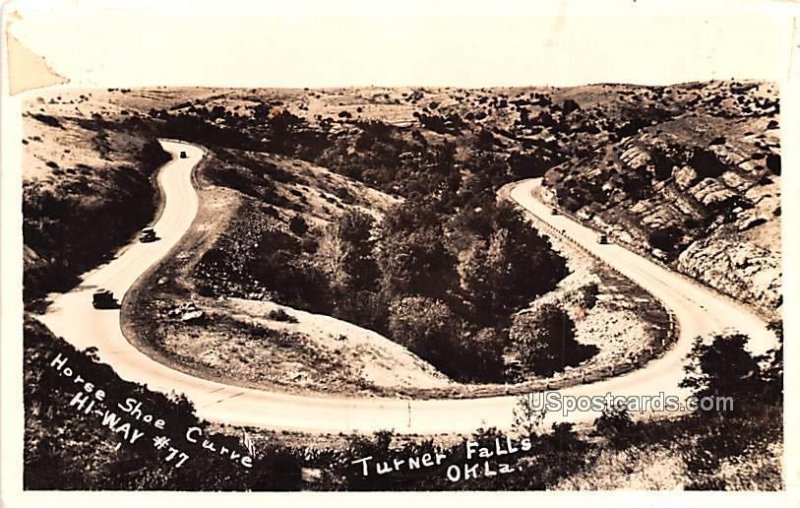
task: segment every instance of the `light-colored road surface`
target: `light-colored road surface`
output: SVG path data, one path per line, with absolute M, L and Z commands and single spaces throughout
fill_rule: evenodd
M 81 285 L 68 294 L 51 294 L 52 304 L 46 314 L 37 317 L 54 332 L 79 348 L 96 347 L 101 360 L 110 364 L 123 379 L 146 384 L 153 390 L 183 393 L 194 403 L 200 417 L 225 423 L 314 432 L 369 432 L 384 429 L 413 433 L 470 432 L 481 426 L 509 427 L 518 398 L 510 396 L 470 399 L 409 401 L 389 398 L 351 399 L 340 397 L 294 395 L 236 387 L 190 376 L 150 358 L 131 345 L 121 332 L 119 310 L 95 310 L 90 303 L 95 287 L 108 288 L 120 299 L 129 289 L 139 276 L 168 253 L 188 229 L 197 212 L 198 199 L 191 182 L 192 169 L 202 156 L 202 150 L 191 145 L 163 141 L 163 145 L 175 158 L 161 169 L 158 179 L 166 199 L 162 214 L 154 227 L 161 240 L 149 244 L 134 243 L 123 249 L 114 260 L 86 274 Z M 775 340 L 762 321 L 742 307 L 617 245 L 598 245 L 594 232 L 562 216 L 551 216 L 547 207 L 531 196 L 539 181 L 529 180 L 517 184 L 511 191 L 511 198 L 530 212 L 561 230 L 662 300 L 676 314 L 681 330 L 680 337 L 673 349 L 660 359 L 651 362 L 641 369 L 606 381 L 560 390 L 565 395 L 603 396 L 609 392 L 618 395 L 686 394 L 676 386 L 683 375 L 682 364 L 695 336 L 728 328 L 739 329 L 755 338 L 756 349 L 765 350 Z M 579 412 L 564 418 L 551 413 L 547 419 L 583 422 L 594 420 L 596 412 Z M 176 156 L 182 149 L 189 155 L 185 160 Z

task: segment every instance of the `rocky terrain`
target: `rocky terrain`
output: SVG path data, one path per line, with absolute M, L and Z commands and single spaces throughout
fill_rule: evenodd
M 658 87 L 599 85 L 571 88 L 462 89 L 447 88 L 376 88 L 301 90 L 237 89 L 153 89 L 55 93 L 32 103 L 26 116 L 26 295 L 41 293 L 42 280 L 68 285 L 68 276 L 99 262 L 152 216 L 154 189 L 147 176 L 163 157 L 154 140 L 156 136 L 181 138 L 208 147 L 209 157 L 200 168 L 204 208 L 195 231 L 196 244 L 180 259 L 179 275 L 165 283 L 186 301 L 231 297 L 276 302 L 313 313 L 330 314 L 387 335 L 411 304 L 467 319 L 467 329 L 442 333 L 472 335 L 480 331 L 490 363 L 499 361 L 499 346 L 511 326 L 508 316 L 555 287 L 565 273 L 554 270 L 553 279 L 511 305 L 495 305 L 483 316 L 473 313 L 488 297 L 473 266 L 488 266 L 479 254 L 493 243 L 505 250 L 494 209 L 495 193 L 506 182 L 541 175 L 561 208 L 622 242 L 774 317 L 780 309 L 780 166 L 776 90 L 769 84 L 728 81 Z M 597 316 L 620 311 L 619 328 L 648 329 L 632 309 L 611 310 L 611 298 L 592 314 L 571 313 L 578 335 L 589 338 L 610 321 Z M 429 268 L 433 276 L 414 281 L 415 265 L 386 256 L 387 249 L 407 251 L 416 264 L 447 260 Z M 370 246 L 364 252 L 342 240 L 339 223 L 350 220 L 358 241 Z M 618 346 L 602 349 L 595 363 L 632 345 L 621 337 Z M 358 219 L 347 218 L 351 212 L 371 217 L 372 227 L 359 233 Z M 400 300 L 417 294 L 429 299 L 421 306 L 416 300 Z M 380 224 L 387 209 L 399 219 Z M 68 214 L 66 201 L 87 213 Z M 75 196 L 91 189 L 95 198 L 78 200 Z M 506 359 L 520 345 L 504 346 Z M 429 246 L 427 252 L 413 250 L 419 241 Z M 397 320 L 388 315 L 394 298 Z
M 464 174 L 473 173 L 485 182 L 543 175 L 562 206 L 635 248 L 773 317 L 778 315 L 781 302 L 780 277 L 780 152 L 777 87 L 770 83 L 729 81 L 652 87 L 609 84 L 567 88 L 456 89 L 450 88 L 378 88 L 310 90 L 262 90 L 222 91 L 182 103 L 154 116 L 176 125 L 198 115 L 222 129 L 227 127 L 249 133 L 250 144 L 257 140 L 269 150 L 293 154 L 391 193 L 403 195 L 418 177 L 416 168 L 431 163 L 426 147 L 452 144 L 454 163 Z M 224 143 L 243 144 L 232 133 L 223 131 Z
M 550 170 L 546 178 L 562 206 L 624 242 L 725 293 L 771 316 L 778 315 L 781 307 L 780 182 L 781 167 L 777 117 L 779 110 L 774 87 L 762 84 L 729 82 L 682 88 L 690 100 L 686 102 L 687 111 L 643 127 L 637 133 L 607 145 L 580 159 L 567 162 Z M 656 95 L 671 97 L 675 94 L 674 87 L 669 92 L 659 88 Z M 640 100 L 654 100 L 649 91 Z
M 127 165 L 145 177 L 160 157 L 152 142 L 154 133 L 220 146 L 282 155 L 313 163 L 400 198 L 429 186 L 419 169 L 434 166 L 444 147 L 462 176 L 481 186 L 494 186 L 518 178 L 545 175 L 560 205 L 630 245 L 773 317 L 780 310 L 780 159 L 777 87 L 769 83 L 729 81 L 651 87 L 610 84 L 565 88 L 524 88 L 458 89 L 454 88 L 252 89 L 153 88 L 54 92 L 31 104 L 26 119 L 25 180 L 29 217 L 26 221 L 26 285 L 32 292 L 47 270 L 73 271 L 97 263 L 99 254 L 77 246 L 74 252 L 54 253 L 48 218 L 55 212 L 39 210 L 38 195 L 53 186 L 58 197 L 72 184 L 79 193 L 83 179 L 99 182 L 97 169 Z M 131 221 L 106 227 L 103 237 L 114 241 L 91 242 L 104 250 L 147 220 L 147 212 Z M 105 186 L 118 188 L 111 180 L 102 178 Z M 68 231 L 67 240 L 81 236 Z
M 411 87 L 296 90 L 191 88 L 52 92 L 30 103 L 26 116 L 24 187 L 26 304 L 50 290 L 69 287 L 80 272 L 101 262 L 153 217 L 155 189 L 149 175 L 165 159 L 154 139 L 172 136 L 207 147 L 208 153 L 196 172 L 202 208 L 181 247 L 126 298 L 122 311 L 126 333 L 140 348 L 192 373 L 245 385 L 302 391 L 413 396 L 471 396 L 519 393 L 609 376 L 650 356 L 666 329 L 663 310 L 636 287 L 537 233 L 495 195 L 503 185 L 522 178 L 541 177 L 559 208 L 622 242 L 773 317 L 781 311 L 780 158 L 777 89 L 771 84 L 729 81 L 652 87 L 609 84 L 567 88 L 464 89 Z M 748 405 L 739 415 L 689 414 L 669 420 L 635 423 L 615 414 L 578 434 L 567 424 L 535 434 L 535 453 L 517 459 L 520 474 L 453 485 L 442 479 L 383 477 L 385 482 L 365 482 L 347 466 L 366 453 L 390 457 L 391 433 L 347 438 L 346 449 L 292 449 L 262 469 L 264 477 L 289 470 L 293 485 L 319 489 L 466 488 L 777 488 L 781 485 L 782 351 L 756 376 L 747 376 L 761 391 L 748 389 L 732 369 L 714 372 L 715 361 L 705 361 L 705 388 L 720 382 Z M 49 447 L 42 438 L 63 415 L 40 409 L 36 401 L 27 417 L 26 463 L 34 473 L 62 467 L 76 485 L 164 489 L 162 475 L 149 475 L 150 453 L 130 458 L 90 445 L 106 438 L 97 432 L 84 447 L 99 471 L 82 484 L 86 465 L 74 460 L 72 433 Z M 43 399 L 46 353 L 61 342 L 37 326 L 26 326 L 28 399 Z M 192 481 L 207 488 L 271 488 L 264 478 L 217 477 L 212 463 Z M 538 341 L 573 347 L 581 355 L 529 359 Z M 36 473 L 26 480 L 34 487 L 49 488 L 60 476 Z M 115 380 L 111 369 L 96 363 L 90 351 L 81 362 Z M 161 405 L 189 415 L 192 407 L 158 398 Z M 493 442 L 498 432 L 483 428 L 473 437 Z M 127 459 L 135 466 L 136 476 L 118 474 Z M 405 448 L 432 445 L 409 439 Z

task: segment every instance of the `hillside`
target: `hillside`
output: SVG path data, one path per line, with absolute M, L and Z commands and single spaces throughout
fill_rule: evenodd
M 590 85 L 570 88 L 379 88 L 280 90 L 259 89 L 194 92 L 194 98 L 149 111 L 164 133 L 179 132 L 188 137 L 235 147 L 286 154 L 315 163 L 390 193 L 406 196 L 430 186 L 420 169 L 438 164 L 435 147 L 445 147 L 461 177 L 473 176 L 484 185 L 498 185 L 517 178 L 545 175 L 561 206 L 607 230 L 623 242 L 773 317 L 780 309 L 780 154 L 777 87 L 768 83 L 719 81 L 648 87 L 617 84 Z
M 379 218 L 397 199 L 306 162 L 275 155 L 220 148 L 209 153 L 197 175 L 201 186 L 201 210 L 180 254 L 159 268 L 135 297 L 127 301 L 125 311 L 132 321 L 133 336 L 159 338 L 140 345 L 190 371 L 239 384 L 295 390 L 355 391 L 395 390 L 407 387 L 441 387 L 449 385 L 449 380 L 416 356 L 378 334 L 328 316 L 298 310 L 276 304 L 274 299 L 303 308 L 315 308 L 326 295 L 318 284 L 334 276 L 335 260 L 322 255 L 334 240 L 331 235 L 337 221 L 351 212 Z M 200 311 L 204 316 L 198 320 L 182 320 L 185 314 Z
M 26 303 L 55 290 L 63 291 L 76 284 L 78 275 L 109 257 L 116 248 L 126 243 L 135 232 L 151 220 L 156 210 L 156 191 L 150 180 L 151 173 L 169 158 L 159 145 L 151 128 L 140 119 L 126 113 L 108 111 L 90 92 L 56 92 L 47 100 L 40 98 L 28 104 L 28 111 L 23 118 L 23 186 L 24 282 Z
M 253 89 L 109 89 L 48 95 L 31 105 L 26 120 L 26 295 L 41 294 L 41 279 L 66 287 L 74 274 L 98 263 L 153 216 L 153 188 L 147 178 L 161 158 L 154 137 L 177 137 L 206 146 L 210 156 L 201 169 L 205 224 L 198 228 L 190 271 L 182 269 L 184 298 L 197 305 L 231 297 L 283 305 L 317 315 L 331 315 L 390 338 L 402 334 L 402 344 L 450 378 L 487 383 L 519 375 L 509 370 L 527 338 L 511 334 L 515 313 L 561 297 L 536 298 L 553 291 L 567 273 L 549 245 L 496 203 L 495 194 L 503 184 L 522 178 L 542 175 L 562 208 L 625 243 L 774 317 L 780 306 L 780 155 L 776 134 L 778 106 L 773 85 L 732 81 L 653 87 L 606 84 L 569 88 L 457 89 L 453 88 Z M 591 343 L 594 328 L 577 322 L 610 322 L 607 305 L 586 318 L 587 307 L 561 317 L 575 322 L 580 341 Z M 659 324 L 658 315 L 627 309 L 638 317 L 629 329 Z M 510 272 L 484 258 L 484 252 L 520 262 Z M 617 282 L 606 281 L 599 286 L 612 301 Z M 197 358 L 197 349 L 176 349 L 179 359 Z M 435 331 L 427 327 L 443 319 L 455 325 Z M 612 347 L 602 348 L 598 359 L 620 354 Z M 573 270 L 598 269 L 585 262 L 572 262 Z M 543 264 L 538 271 L 525 268 L 532 260 Z M 558 369 L 582 363 L 578 355 Z M 408 329 L 415 314 L 422 329 Z M 70 216 L 66 202 L 82 212 Z M 73 197 L 92 190 L 91 200 Z M 481 359 L 465 367 L 466 357 Z M 549 273 L 547 281 L 531 275 Z M 431 350 L 431 341 L 445 341 Z
M 626 322 L 643 332 L 596 347 L 577 347 L 575 356 L 558 359 L 558 365 L 533 374 L 527 365 L 518 373 L 518 352 L 525 349 L 526 331 L 509 335 L 514 323 L 539 320 L 540 306 L 532 306 L 528 318 L 514 315 L 554 288 L 566 273 L 563 259 L 507 204 L 496 202 L 499 188 L 524 173 L 532 158 L 509 149 L 473 118 L 463 121 L 458 113 L 440 113 L 458 102 L 439 100 L 461 92 L 449 89 L 250 90 L 213 93 L 147 112 L 161 136 L 179 136 L 209 148 L 214 157 L 200 170 L 215 195 L 237 204 L 215 205 L 227 231 L 198 247 L 199 260 L 185 282 L 203 298 L 239 298 L 276 303 L 345 320 L 397 342 L 470 391 L 477 385 L 492 386 L 493 393 L 502 393 L 501 382 L 542 379 L 581 366 L 568 377 L 571 383 L 603 372 L 656 342 L 667 315 L 638 292 L 633 305 L 575 306 L 574 316 L 562 312 L 560 319 L 599 323 L 577 327 L 577 342 L 595 341 L 591 331 L 606 320 Z M 316 385 L 307 352 L 288 357 L 289 375 L 246 374 L 238 382 L 288 384 L 295 386 Z M 165 346 L 187 368 L 213 346 L 189 350 L 181 338 Z M 622 281 L 603 279 L 601 297 L 622 302 L 636 290 Z M 210 353 L 211 361 L 221 366 L 238 355 Z M 433 387 L 424 383 L 385 387 L 390 390 Z M 170 328 L 147 335 L 176 337 L 176 329 Z M 483 252 L 490 252 L 494 260 L 480 260 Z M 203 359 L 198 367 L 205 373 L 210 368 Z M 348 378 L 345 368 L 330 368 Z M 596 361 L 587 361 L 601 349 Z M 307 347 L 297 340 L 299 352 Z
M 683 114 L 641 128 L 639 132 L 609 144 L 579 159 L 561 164 L 547 172 L 547 182 L 554 190 L 559 204 L 623 242 L 670 264 L 675 268 L 771 316 L 778 315 L 781 306 L 780 177 L 781 172 L 777 116 L 779 112 L 773 87 L 759 84 L 716 83 L 690 88 L 690 108 Z M 655 97 L 643 95 L 640 102 L 655 102 Z
M 274 303 L 347 321 L 397 341 L 450 378 L 483 383 L 510 379 L 508 369 L 527 339 L 510 333 L 520 311 L 542 307 L 535 300 L 554 290 L 569 271 L 550 245 L 496 199 L 495 193 L 507 182 L 542 175 L 561 208 L 628 245 L 754 307 L 772 318 L 780 311 L 780 165 L 776 89 L 771 84 L 729 81 L 654 87 L 607 84 L 568 88 L 461 89 L 450 88 L 252 89 L 158 88 L 52 92 L 31 103 L 25 118 L 25 289 L 28 302 L 52 289 L 70 287 L 78 273 L 101 262 L 153 216 L 155 191 L 148 177 L 164 157 L 154 138 L 175 137 L 202 144 L 211 154 L 201 169 L 205 218 L 182 289 L 189 298 L 237 298 Z M 562 361 L 559 371 L 581 363 L 580 355 Z M 587 308 L 559 318 L 582 321 Z M 454 326 L 429 328 L 443 321 Z M 590 267 L 583 261 L 572 270 Z
M 29 307 L 50 290 L 64 290 L 77 282 L 77 275 L 109 258 L 157 213 L 152 173 L 165 159 L 156 138 L 173 137 L 202 146 L 207 154 L 194 173 L 201 203 L 198 217 L 178 248 L 126 296 L 122 311 L 123 331 L 144 352 L 191 374 L 232 384 L 296 393 L 427 398 L 521 394 L 589 382 L 640 367 L 669 347 L 674 330 L 662 305 L 636 285 L 559 238 L 538 231 L 500 192 L 511 181 L 541 177 L 555 207 L 622 243 L 745 303 L 780 325 L 781 293 L 779 105 L 774 84 L 727 81 L 655 87 L 606 84 L 567 88 L 457 88 L 245 89 L 165 88 L 50 92 L 29 103 L 24 119 L 25 300 Z M 746 337 L 718 337 L 706 357 L 691 386 L 698 391 L 723 388 L 737 397 L 735 414 L 691 413 L 636 423 L 613 413 L 586 430 L 563 425 L 536 431 L 534 452 L 513 459 L 521 474 L 452 484 L 443 475 L 411 478 L 394 475 L 367 482 L 350 465 L 359 454 L 447 448 L 459 462 L 463 436 L 446 436 L 446 446 L 415 435 L 393 441 L 389 432 L 374 436 L 295 436 L 301 448 L 274 445 L 279 464 L 265 463 L 268 473 L 286 468 L 288 486 L 325 489 L 656 488 L 774 489 L 781 487 L 782 349 L 756 360 L 743 350 Z M 44 409 L 55 403 L 41 388 L 59 381 L 44 365 L 51 345 L 78 355 L 35 323 L 26 322 L 27 465 L 37 475 L 25 479 L 34 489 L 58 485 L 57 469 L 64 469 L 67 482 L 90 487 L 165 488 L 145 467 L 153 450 L 114 453 L 98 428 L 88 428 L 82 417 Z M 278 488 L 264 478 L 195 468 L 173 478 L 203 488 Z M 194 422 L 189 408 L 126 385 L 175 417 Z M 97 474 L 84 475 L 69 450 L 86 427 L 88 440 L 79 451 L 97 465 Z M 80 364 L 117 386 L 112 370 L 94 361 L 90 349 Z M 475 439 L 492 442 L 498 434 L 492 429 L 476 430 Z M 52 449 L 46 444 L 52 428 L 62 437 Z M 230 437 L 243 429 L 222 428 Z

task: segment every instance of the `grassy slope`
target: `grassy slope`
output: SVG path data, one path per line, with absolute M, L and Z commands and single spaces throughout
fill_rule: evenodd
M 191 404 L 181 399 L 152 392 L 141 386 L 121 380 L 110 367 L 95 360 L 90 353 L 80 352 L 59 338 L 54 337 L 40 323 L 30 320 L 25 323 L 24 335 L 25 409 L 26 421 L 24 455 L 24 489 L 36 490 L 293 490 L 301 487 L 299 464 L 290 451 L 272 441 L 256 440 L 256 453 L 251 470 L 185 441 L 185 430 L 193 425 L 201 427 L 206 437 L 239 452 L 245 451 L 234 432 L 232 436 L 213 432 L 205 423 L 197 421 Z M 98 403 L 95 408 L 102 411 L 115 409 L 117 404 L 132 396 L 141 402 L 143 410 L 165 420 L 165 431 L 159 431 L 131 418 L 122 418 L 146 434 L 132 444 L 124 441 L 120 435 L 103 426 L 98 416 L 77 411 L 68 403 L 81 388 L 70 378 L 60 375 L 50 364 L 59 354 L 68 359 L 67 367 L 106 392 L 105 404 Z M 168 450 L 157 450 L 151 440 L 158 435 L 169 437 L 171 445 L 187 453 L 190 457 L 179 469 L 165 459 Z
M 582 469 L 559 482 L 554 488 L 560 490 L 596 490 L 619 489 L 670 490 L 779 490 L 783 488 L 783 448 L 782 411 L 780 407 L 764 406 L 739 419 L 685 417 L 646 424 L 626 437 L 625 442 L 613 446 L 609 443 L 597 450 Z
M 84 94 L 64 94 L 30 103 L 24 119 L 24 135 L 23 182 L 25 293 L 27 302 L 52 290 L 64 290 L 75 284 L 78 275 L 99 263 L 152 218 L 155 211 L 155 190 L 149 179 L 154 170 L 168 159 L 148 126 L 132 115 L 102 110 L 101 101 Z

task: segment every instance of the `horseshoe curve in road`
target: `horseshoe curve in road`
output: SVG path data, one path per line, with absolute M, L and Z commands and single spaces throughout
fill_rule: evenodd
M 192 182 L 192 171 L 204 154 L 200 147 L 177 141 L 161 140 L 161 145 L 174 157 L 159 170 L 158 179 L 164 198 L 162 213 L 153 227 L 161 240 L 151 243 L 133 243 L 121 249 L 115 259 L 83 275 L 81 284 L 66 294 L 50 294 L 52 303 L 44 315 L 35 316 L 55 333 L 80 349 L 94 346 L 101 360 L 111 365 L 121 378 L 144 384 L 156 391 L 183 393 L 193 402 L 199 417 L 228 424 L 312 432 L 370 432 L 391 428 L 397 432 L 425 434 L 474 431 L 478 427 L 510 428 L 519 396 L 502 396 L 478 398 L 411 400 L 396 398 L 350 398 L 342 396 L 300 395 L 233 386 L 189 375 L 149 357 L 132 345 L 122 333 L 119 310 L 96 310 L 91 305 L 92 292 L 99 287 L 110 289 L 119 298 L 126 294 L 141 275 L 170 253 L 192 224 L 198 209 L 198 197 Z M 511 186 L 510 197 L 522 208 L 566 234 L 599 258 L 608 263 L 658 298 L 673 312 L 679 322 L 680 336 L 671 350 L 642 368 L 614 378 L 558 390 L 562 395 L 603 396 L 607 393 L 619 395 L 657 395 L 661 392 L 683 396 L 688 394 L 677 386 L 683 375 L 682 365 L 695 336 L 734 328 L 750 335 L 756 350 L 764 351 L 774 343 L 774 335 L 767 331 L 763 321 L 743 307 L 618 245 L 598 245 L 595 233 L 563 216 L 552 216 L 548 206 L 533 198 L 540 179 L 519 182 Z M 597 412 L 581 412 L 568 415 L 548 414 L 546 420 L 590 422 L 597 416 Z M 182 151 L 187 152 L 187 159 L 177 156 Z

